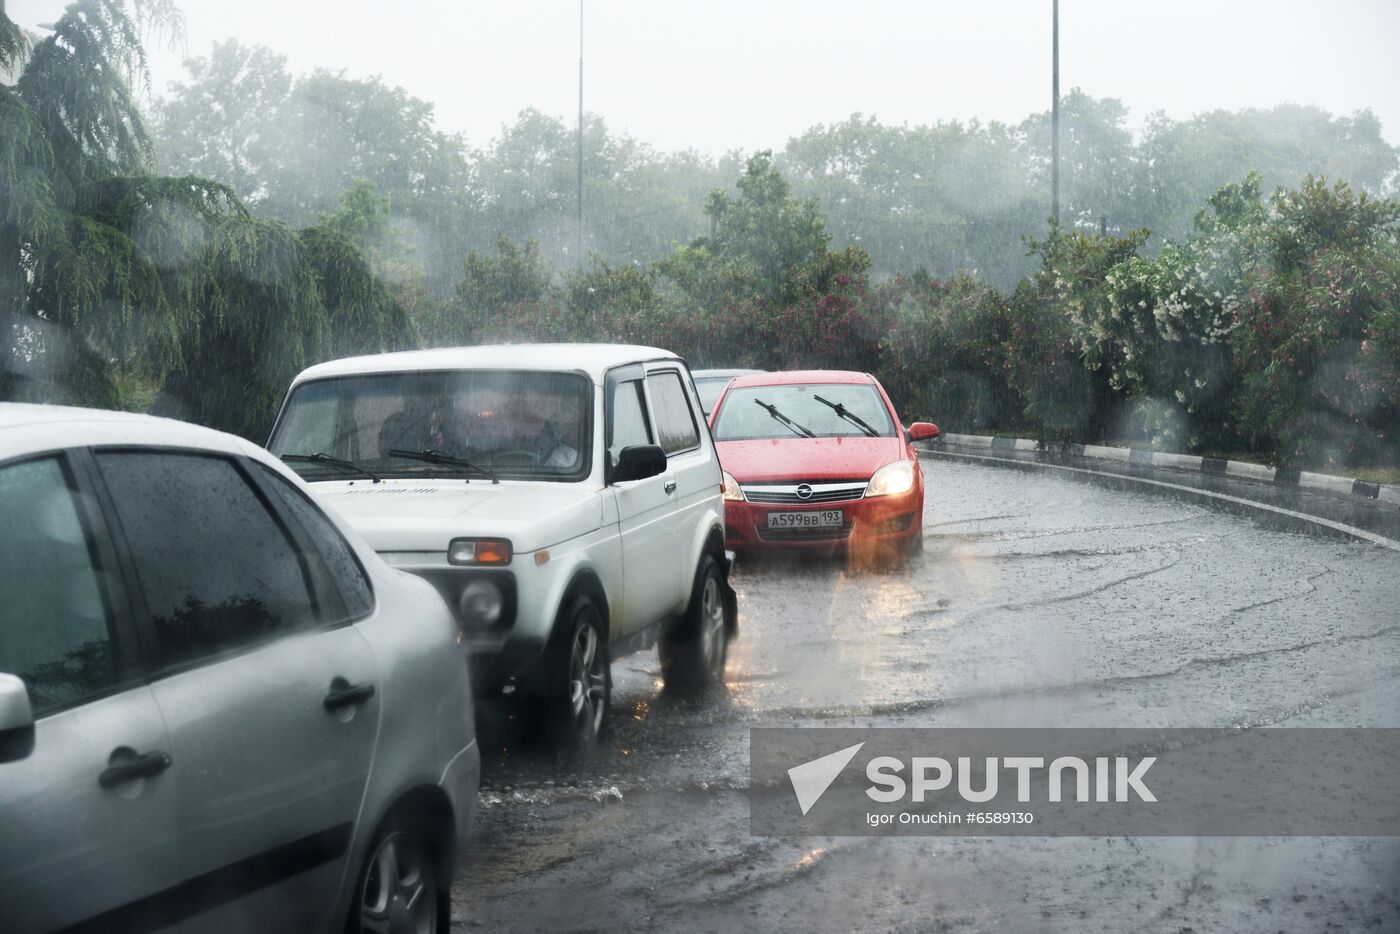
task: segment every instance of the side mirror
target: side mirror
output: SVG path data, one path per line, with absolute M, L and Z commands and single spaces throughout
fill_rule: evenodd
M 618 482 L 640 480 L 656 476 L 664 472 L 667 465 L 666 454 L 659 445 L 634 445 L 622 449 L 612 473 L 612 482 Z
M 34 747 L 34 722 L 30 701 L 25 683 L 14 675 L 0 674 L 0 763 L 21 760 L 28 757 Z
M 918 441 L 927 440 L 939 437 L 941 434 L 940 430 L 935 424 L 926 422 L 915 422 L 909 426 L 908 430 L 910 441 Z

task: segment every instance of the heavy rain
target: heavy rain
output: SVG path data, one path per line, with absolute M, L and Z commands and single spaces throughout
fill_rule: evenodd
M 1107 0 L 760 4 L 561 0 L 524 4 L 0 0 L 0 803 L 0 931 L 1226 931 L 1400 930 L 1400 783 L 1400 632 L 1400 8 L 1372 1 L 1119 4 Z M 1003 763 L 1098 755 L 1103 769 L 1144 755 L 1168 789 L 1186 757 L 1232 737 L 1320 744 L 1288 807 L 1347 821 L 1165 822 L 1159 815 L 1270 807 L 1264 787 L 1224 780 L 1201 800 L 1140 801 L 1129 834 L 1106 793 L 1074 815 L 1004 796 L 873 794 L 903 760 L 871 758 L 894 735 L 921 761 L 988 762 L 976 785 L 1016 789 L 1016 767 L 918 743 L 1023 743 Z M 1377 774 L 1320 752 L 1345 738 L 1397 768 Z M 1132 730 L 1150 738 L 1085 751 L 1082 730 Z M 781 732 L 816 752 L 771 762 Z

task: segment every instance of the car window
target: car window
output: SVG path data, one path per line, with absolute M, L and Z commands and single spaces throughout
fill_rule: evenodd
M 620 451 L 629 446 L 651 444 L 652 440 L 643 399 L 640 379 L 616 383 L 613 389 L 612 417 L 608 429 L 608 455 L 611 463 L 615 464 Z
M 895 436 L 896 427 L 885 401 L 872 384 L 790 384 L 734 388 L 726 395 L 712 427 L 714 440 L 719 441 L 791 438 L 808 434 L 817 437 Z
M 117 684 L 118 673 L 92 545 L 84 530 L 69 479 L 59 459 L 51 457 L 0 468 L 0 516 L 5 517 L 0 546 L 0 670 L 25 680 L 35 715 L 82 701 Z
M 698 446 L 699 440 L 698 429 L 688 397 L 678 372 L 668 370 L 650 374 L 648 379 L 659 444 L 668 455 L 690 450 Z
M 271 488 L 280 501 L 302 526 L 324 563 L 328 575 L 333 581 L 343 601 L 345 618 L 358 619 L 369 613 L 373 604 L 372 591 L 366 574 L 346 540 L 316 505 L 301 491 L 272 469 L 259 465 Z
M 732 377 L 710 377 L 695 379 L 695 384 L 703 409 L 707 413 L 712 409 L 721 392 Z
M 100 452 L 97 457 L 133 558 L 164 666 L 174 666 L 210 657 L 283 635 L 315 622 L 314 604 L 300 553 L 232 460 L 176 452 Z
M 344 471 L 304 458 L 319 453 L 351 461 L 382 476 L 478 475 L 484 470 L 505 478 L 563 482 L 581 480 L 589 473 L 592 430 L 592 383 L 580 373 L 480 369 L 380 373 L 322 379 L 300 384 L 289 397 L 268 446 L 277 456 L 290 456 L 289 465 L 309 480 L 344 479 Z M 433 462 L 402 453 L 427 451 L 466 461 L 477 469 L 440 460 Z

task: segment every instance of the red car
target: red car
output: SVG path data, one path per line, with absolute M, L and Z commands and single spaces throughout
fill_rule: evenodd
M 905 429 L 881 384 L 869 374 L 847 371 L 792 371 L 737 377 L 716 401 L 709 420 L 724 474 L 726 547 L 740 551 L 776 548 L 830 549 L 844 544 L 876 554 L 890 549 L 908 555 L 922 550 L 923 476 L 912 442 L 937 437 L 940 430 L 932 423 L 918 422 Z

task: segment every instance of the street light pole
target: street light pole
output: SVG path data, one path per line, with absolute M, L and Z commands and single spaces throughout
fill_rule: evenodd
M 1052 14 L 1053 18 L 1052 33 L 1052 145 L 1051 159 L 1052 191 L 1052 216 L 1057 227 L 1060 219 L 1060 102 L 1059 79 L 1059 20 L 1058 16 L 1059 0 L 1052 0 Z
M 584 0 L 578 0 L 578 267 L 584 267 Z

